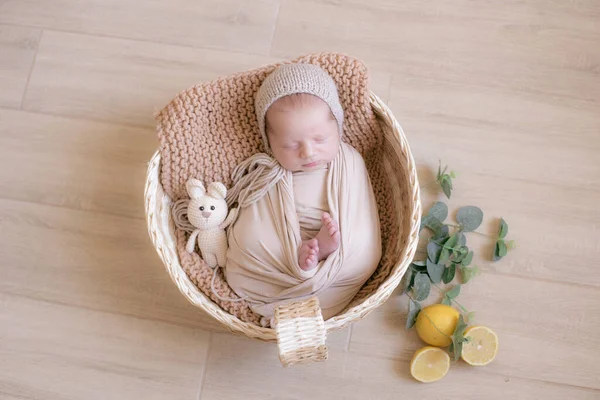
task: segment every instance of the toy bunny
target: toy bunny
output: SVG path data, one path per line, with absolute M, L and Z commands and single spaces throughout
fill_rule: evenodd
M 227 191 L 226 187 L 220 182 L 214 182 L 210 184 L 207 191 L 201 181 L 193 178 L 187 181 L 186 187 L 191 199 L 189 203 L 187 213 L 189 222 L 196 228 L 191 235 L 186 246 L 186 252 L 193 253 L 197 236 L 198 246 L 205 262 L 212 268 L 219 266 L 224 267 L 226 262 L 227 242 L 225 228 L 231 224 L 237 216 L 237 208 L 233 209 L 228 213 L 228 207 L 225 199 Z

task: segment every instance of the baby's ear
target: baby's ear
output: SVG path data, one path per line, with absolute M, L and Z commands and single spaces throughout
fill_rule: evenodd
M 226 187 L 221 183 L 219 182 L 214 182 L 209 185 L 208 192 L 208 194 L 212 197 L 219 199 L 225 199 L 227 191 Z
M 188 193 L 192 199 L 198 199 L 202 197 L 206 194 L 206 190 L 202 182 L 199 180 L 192 178 L 187 181 L 186 186 Z

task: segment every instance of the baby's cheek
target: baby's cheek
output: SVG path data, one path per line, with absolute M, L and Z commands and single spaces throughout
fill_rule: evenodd
M 296 154 L 293 152 L 274 152 L 274 157 L 282 166 L 286 166 L 290 164 L 290 162 L 297 158 Z

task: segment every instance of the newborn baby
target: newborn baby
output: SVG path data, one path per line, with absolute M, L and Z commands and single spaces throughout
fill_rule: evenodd
M 324 171 L 337 155 L 340 144 L 337 122 L 327 103 L 312 94 L 299 93 L 286 96 L 274 102 L 266 114 L 266 132 L 273 155 L 282 167 L 294 173 L 294 188 L 297 209 L 301 198 L 305 196 L 321 197 L 317 189 L 325 183 L 326 175 Z M 306 271 L 316 267 L 318 262 L 325 259 L 339 247 L 340 241 L 339 227 L 337 221 L 333 220 L 328 212 L 323 210 L 321 217 L 322 226 L 316 235 L 310 240 L 304 240 L 300 251 L 298 263 L 301 268 Z M 322 183 L 312 191 L 302 192 L 296 182 L 301 178 L 302 172 L 319 176 L 312 182 L 315 184 Z M 301 222 L 301 232 L 303 227 Z
M 230 191 L 232 200 L 239 203 L 239 217 L 228 233 L 229 245 L 225 276 L 232 289 L 249 303 L 253 310 L 264 317 L 262 323 L 268 327 L 277 305 L 317 295 L 324 319 L 334 316 L 345 308 L 377 267 L 381 256 L 381 244 L 378 212 L 370 180 L 363 159 L 354 148 L 342 141 L 344 114 L 333 79 L 323 69 L 311 64 L 287 64 L 279 67 L 267 77 L 258 91 L 255 102 L 257 118 L 266 153 L 260 153 L 241 163 L 234 173 L 234 185 Z

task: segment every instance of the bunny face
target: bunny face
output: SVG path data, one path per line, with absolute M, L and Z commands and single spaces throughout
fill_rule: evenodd
M 190 179 L 187 184 L 187 189 L 191 199 L 188 208 L 188 218 L 192 225 L 199 229 L 204 230 L 215 228 L 224 222 L 228 214 L 228 208 L 225 199 L 226 193 L 226 189 L 224 185 L 215 181 L 209 185 L 208 191 L 206 191 L 202 183 L 195 179 Z

